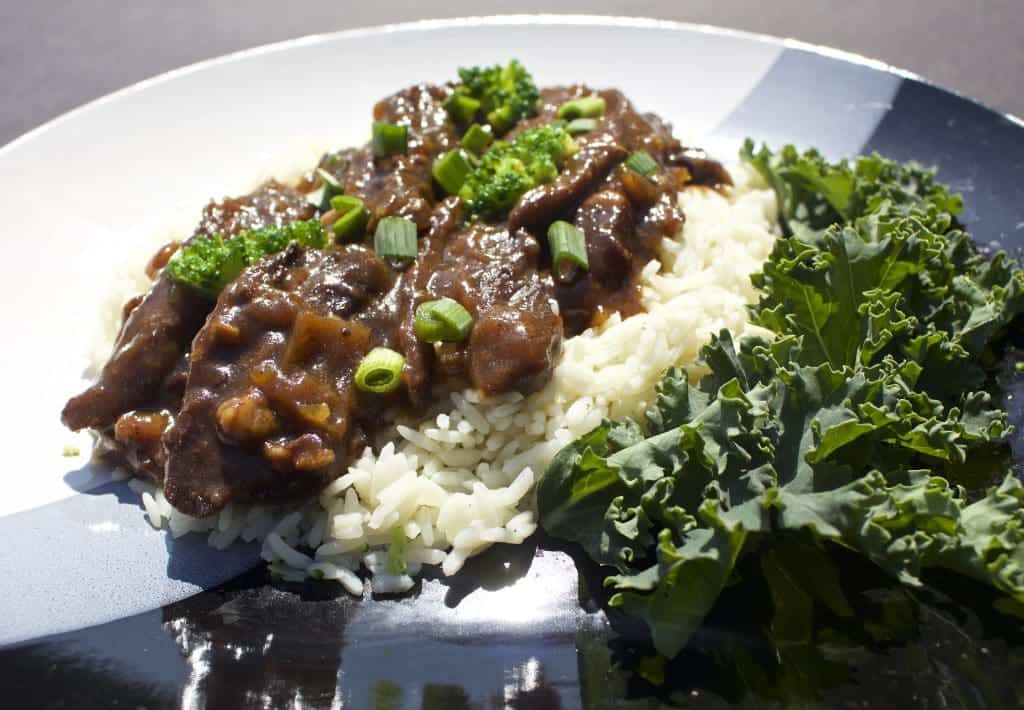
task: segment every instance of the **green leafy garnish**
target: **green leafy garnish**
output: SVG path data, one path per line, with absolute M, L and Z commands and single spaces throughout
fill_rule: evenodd
M 318 220 L 308 220 L 257 230 L 246 230 L 231 238 L 225 238 L 219 235 L 199 235 L 179 251 L 169 262 L 167 268 L 169 275 L 175 280 L 210 298 L 216 298 L 220 291 L 237 277 L 245 267 L 265 256 L 281 251 L 291 243 L 310 248 L 325 248 L 327 240 L 323 227 Z
M 564 127 L 547 125 L 531 128 L 519 133 L 512 142 L 498 141 L 483 155 L 478 164 L 466 177 L 459 194 L 472 214 L 494 216 L 512 208 L 523 194 L 534 187 L 551 181 L 556 177 L 564 158 L 574 152 L 578 148 Z
M 734 575 L 738 560 L 786 532 L 802 541 L 762 559 L 775 610 L 773 632 L 777 639 L 806 637 L 812 599 L 841 616 L 850 613 L 841 589 L 823 560 L 831 543 L 857 552 L 904 584 L 918 586 L 926 569 L 939 566 L 982 581 L 1005 594 L 1008 608 L 1024 603 L 1024 485 L 1008 471 L 1004 438 L 1009 430 L 1006 415 L 985 389 L 992 345 L 1024 306 L 1024 274 L 1002 254 L 983 259 L 957 224 L 960 202 L 927 171 L 874 156 L 831 164 L 815 152 L 757 150 L 748 142 L 742 154 L 775 188 L 787 231 L 754 281 L 762 293 L 751 320 L 773 332 L 774 339 L 748 338 L 736 344 L 725 330 L 701 352 L 709 373 L 695 387 L 682 369 L 667 371 L 643 425 L 608 421 L 560 451 L 537 488 L 541 523 L 550 534 L 579 542 L 592 558 L 619 571 L 605 580 L 614 593 L 609 603 L 646 622 L 658 652 L 673 657 L 684 647 Z
M 514 60 L 503 66 L 459 68 L 460 81 L 446 105 L 454 120 L 460 123 L 469 123 L 478 115 L 482 116 L 498 135 L 505 133 L 518 121 L 535 113 L 540 95 L 532 77 L 518 61 Z
M 741 158 L 757 170 L 773 188 L 779 198 L 780 216 L 788 231 L 806 239 L 838 222 L 849 223 L 860 217 L 879 211 L 884 203 L 888 203 L 887 212 L 892 215 L 916 214 L 923 219 L 952 219 L 962 211 L 962 201 L 959 195 L 951 194 L 947 187 L 936 181 L 934 173 L 913 162 L 901 164 L 876 155 L 857 158 L 852 164 L 845 160 L 831 164 L 814 149 L 801 152 L 792 146 L 785 146 L 775 154 L 764 146 L 757 151 L 753 142 L 748 139 L 741 150 Z
M 403 575 L 408 573 L 408 566 L 407 557 L 409 542 L 404 530 L 401 526 L 397 526 L 391 530 L 391 544 L 388 549 L 386 569 L 389 574 L 398 575 Z

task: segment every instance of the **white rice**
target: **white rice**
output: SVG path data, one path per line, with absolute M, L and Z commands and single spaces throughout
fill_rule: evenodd
M 357 572 L 366 569 L 375 593 L 399 593 L 409 590 L 423 565 L 439 565 L 446 576 L 456 573 L 467 559 L 495 543 L 520 543 L 536 530 L 536 521 L 529 494 L 538 476 L 560 448 L 606 419 L 640 416 L 652 398 L 659 378 L 668 366 L 684 365 L 695 380 L 702 374 L 693 365 L 710 334 L 725 328 L 738 335 L 751 331 L 745 306 L 756 298 L 749 278 L 767 258 L 777 231 L 775 197 L 746 167 L 734 167 L 735 187 L 724 194 L 696 187 L 679 194 L 687 222 L 678 238 L 662 243 L 659 258 L 643 269 L 643 313 L 622 320 L 617 314 L 601 326 L 566 341 L 563 354 L 546 387 L 527 397 L 513 392 L 484 401 L 473 391 L 451 394 L 450 403 L 423 421 L 398 424 L 394 438 L 365 453 L 315 500 L 300 506 L 229 506 L 217 516 L 198 520 L 172 509 L 160 489 L 136 479 L 128 484 L 141 495 L 148 519 L 157 528 L 168 528 L 174 536 L 202 531 L 214 547 L 223 548 L 238 540 L 262 540 L 262 556 L 276 575 L 295 582 L 309 576 L 338 580 L 351 594 L 363 594 L 364 584 Z

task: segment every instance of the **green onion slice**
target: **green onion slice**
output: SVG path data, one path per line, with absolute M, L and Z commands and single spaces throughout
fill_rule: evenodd
M 390 216 L 382 218 L 378 223 L 374 235 L 374 250 L 381 257 L 387 259 L 411 259 L 416 257 L 418 250 L 416 226 L 411 220 L 399 217 Z
M 342 184 L 333 174 L 322 168 L 316 168 L 314 172 L 319 177 L 321 184 L 320 189 L 313 193 L 310 193 L 310 201 L 317 205 L 320 211 L 324 212 L 330 209 L 330 199 L 335 196 L 343 193 L 344 187 Z
M 481 155 L 493 140 L 493 133 L 490 126 L 482 126 L 479 124 L 473 124 L 466 131 L 461 140 L 461 145 L 467 150 L 476 155 Z
M 457 194 L 461 188 L 472 168 L 465 154 L 458 148 L 450 151 L 434 162 L 432 174 L 435 180 L 448 194 Z
M 337 195 L 331 198 L 330 203 L 331 208 L 341 214 L 347 214 L 352 211 L 361 208 L 365 208 L 363 201 L 359 198 L 347 195 Z
M 355 374 L 355 384 L 360 390 L 379 394 L 391 393 L 401 385 L 401 374 L 405 359 L 401 354 L 390 349 L 382 347 L 377 347 L 370 351 L 359 364 Z
M 407 574 L 408 570 L 408 563 L 407 559 L 408 551 L 408 540 L 403 526 L 397 525 L 391 530 L 391 545 L 388 550 L 386 569 L 390 574 L 399 575 Z
M 487 115 L 487 121 L 499 135 L 504 134 L 515 124 L 512 106 L 505 105 L 491 111 Z
M 606 107 L 605 99 L 595 94 L 566 102 L 559 107 L 557 116 L 570 121 L 579 118 L 594 118 L 602 116 L 604 114 Z
M 415 313 L 414 330 L 419 339 L 426 342 L 463 342 L 468 336 L 473 326 L 473 318 L 466 308 L 453 299 L 445 297 L 441 299 L 422 303 L 417 308 Z
M 332 174 L 323 168 L 318 168 L 314 171 L 319 177 L 322 183 L 326 189 L 332 192 L 331 196 L 337 195 L 342 193 L 344 188 L 340 181 Z
M 469 96 L 462 93 L 454 93 L 445 101 L 444 105 L 452 119 L 458 123 L 466 123 L 471 121 L 481 106 L 481 102 Z
M 578 118 L 569 122 L 565 127 L 568 133 L 572 135 L 575 135 L 592 131 L 597 125 L 597 120 L 593 118 Z
M 406 152 L 408 140 L 408 126 L 388 123 L 376 120 L 372 125 L 372 142 L 374 155 L 380 157 Z
M 626 167 L 648 178 L 658 169 L 659 165 L 649 153 L 641 150 L 633 153 L 625 162 Z
M 365 231 L 368 220 L 368 211 L 360 198 L 344 195 L 336 195 L 330 199 L 329 204 L 339 215 L 331 227 L 336 239 L 340 241 L 360 240 Z
M 557 280 L 566 281 L 571 276 L 572 268 L 567 268 L 573 265 L 584 271 L 589 270 L 589 263 L 584 233 L 569 222 L 563 221 L 556 221 L 548 228 L 548 240 L 552 258 L 552 272 Z

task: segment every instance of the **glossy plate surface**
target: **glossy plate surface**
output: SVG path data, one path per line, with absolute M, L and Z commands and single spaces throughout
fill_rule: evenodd
M 1015 686 L 1024 664 L 1020 634 L 1003 620 L 970 610 L 988 608 L 984 590 L 950 583 L 907 597 L 850 559 L 848 568 L 863 588 L 863 618 L 879 616 L 891 630 L 884 641 L 796 648 L 784 659 L 766 658 L 762 637 L 764 595 L 753 577 L 732 589 L 687 653 L 668 669 L 668 689 L 655 694 L 635 671 L 639 660 L 615 641 L 594 571 L 545 539 L 521 548 L 493 548 L 455 580 L 428 579 L 407 598 L 353 600 L 332 589 L 268 584 L 251 545 L 218 554 L 200 538 L 172 541 L 147 526 L 136 495 L 88 462 L 87 442 L 62 430 L 57 415 L 68 394 L 79 389 L 112 272 L 127 258 L 143 259 L 151 244 L 187 230 L 209 197 L 239 193 L 265 178 L 313 165 L 320 150 L 364 141 L 374 101 L 413 82 L 442 82 L 461 64 L 522 60 L 542 86 L 579 81 L 622 89 L 635 103 L 672 121 L 678 135 L 729 161 L 743 138 L 818 147 L 833 157 L 871 151 L 939 166 L 940 177 L 965 194 L 966 220 L 978 243 L 1018 250 L 1024 239 L 1024 128 L 1018 121 L 871 61 L 790 42 L 674 23 L 612 18 L 508 17 L 422 23 L 318 36 L 235 54 L 164 75 L 77 109 L 0 149 L 0 196 L 6 228 L 0 247 L 0 295 L 6 305 L 7 346 L 0 353 L 8 379 L 0 426 L 9 435 L 4 495 L 0 500 L 0 692 L 17 706 L 126 707 L 645 708 L 669 701 L 707 708 L 738 701 L 755 707 L 798 699 L 845 707 L 1010 707 L 1024 702 Z M 1012 420 L 1021 424 L 1020 394 L 1011 346 L 1002 376 Z M 82 456 L 67 459 L 61 452 L 70 443 L 82 445 Z

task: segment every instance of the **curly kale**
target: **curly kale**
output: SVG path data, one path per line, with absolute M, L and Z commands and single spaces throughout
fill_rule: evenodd
M 888 214 L 906 215 L 913 211 L 921 218 L 954 219 L 963 210 L 960 195 L 951 194 L 946 186 L 936 181 L 934 173 L 913 162 L 899 163 L 876 155 L 858 157 L 851 165 L 846 159 L 831 164 L 814 148 L 803 152 L 790 145 L 774 153 L 764 146 L 755 152 L 754 142 L 748 139 L 741 150 L 741 158 L 759 172 L 778 195 L 781 219 L 788 232 L 806 238 L 838 222 L 851 222 L 857 218 L 876 211 L 886 201 Z
M 327 240 L 323 227 L 317 219 L 257 230 L 247 230 L 231 238 L 225 238 L 218 234 L 198 236 L 181 249 L 170 261 L 167 266 L 168 273 L 174 280 L 187 286 L 212 299 L 217 297 L 220 291 L 237 277 L 245 267 L 265 256 L 281 251 L 293 242 L 308 248 L 325 248 Z
M 532 77 L 518 61 L 513 60 L 504 66 L 459 68 L 460 82 L 447 106 L 452 115 L 459 123 L 468 123 L 478 115 L 482 115 L 498 135 L 505 133 L 521 119 L 535 114 L 540 94 Z
M 525 192 L 539 185 L 552 181 L 557 175 L 563 159 L 575 151 L 577 147 L 568 132 L 560 126 L 549 125 L 528 129 L 519 134 L 513 142 L 498 141 L 482 157 L 479 163 L 467 177 L 459 193 L 470 213 L 475 215 L 494 216 L 511 209 Z
M 682 369 L 667 372 L 644 424 L 608 421 L 559 452 L 537 485 L 540 522 L 550 534 L 576 541 L 598 562 L 618 569 L 604 581 L 615 591 L 610 604 L 647 623 L 658 652 L 672 657 L 684 647 L 732 578 L 740 558 L 787 534 L 825 552 L 829 542 L 855 551 L 904 584 L 917 586 L 928 567 L 942 567 L 978 580 L 1003 593 L 1007 612 L 1024 610 L 1024 486 L 1006 467 L 1004 440 L 1009 430 L 1007 415 L 984 388 L 989 350 L 1024 307 L 1024 274 L 1003 255 L 981 258 L 954 219 L 961 203 L 927 171 L 874 156 L 832 165 L 813 151 L 754 152 L 749 142 L 743 153 L 775 187 L 791 236 L 782 237 L 754 282 L 762 293 L 751 320 L 772 332 L 773 340 L 749 338 L 736 344 L 725 330 L 701 352 L 709 373 L 694 387 Z M 781 619 L 795 597 L 779 594 L 772 600 Z M 811 555 L 789 567 L 819 570 Z M 782 573 L 766 558 L 768 578 Z

